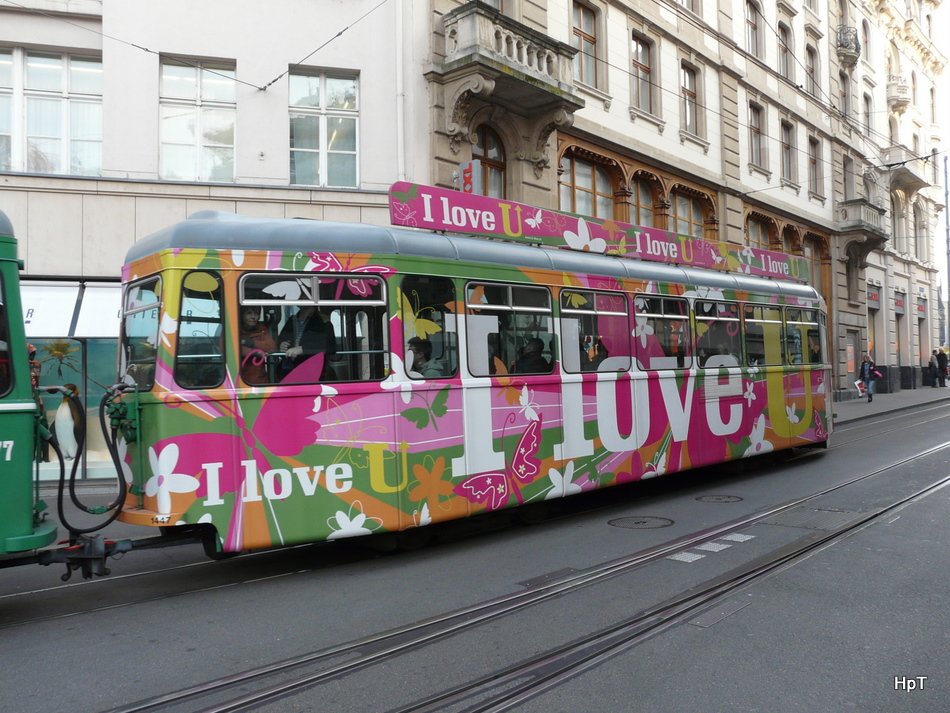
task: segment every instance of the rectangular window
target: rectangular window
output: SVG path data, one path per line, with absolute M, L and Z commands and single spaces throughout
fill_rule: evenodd
M 161 178 L 168 180 L 222 182 L 232 182 L 234 178 L 234 141 L 236 114 L 234 70 L 220 65 L 199 62 L 187 64 L 167 59 L 162 61 L 160 94 Z
M 185 388 L 193 389 L 218 387 L 224 380 L 225 372 L 223 313 L 222 307 L 223 287 L 220 277 L 216 273 L 197 271 L 186 274 L 183 282 L 174 373 L 176 383 Z
M 793 124 L 784 120 L 781 125 L 781 178 L 786 181 L 791 182 L 795 182 L 795 130 Z
M 4 395 L 11 389 L 13 382 L 13 366 L 11 357 L 10 340 L 8 329 L 9 319 L 7 313 L 8 298 L 3 290 L 4 286 L 2 276 L 0 276 L 0 396 Z
M 746 48 L 749 53 L 754 56 L 759 56 L 759 11 L 757 6 L 753 3 L 748 1 L 745 4 L 746 36 Z
M 635 297 L 635 326 L 633 330 L 638 367 L 645 370 L 688 368 L 692 365 L 692 344 L 690 334 L 688 302 L 684 299 L 641 294 Z
M 697 301 L 695 305 L 698 366 L 709 368 L 727 366 L 740 366 L 742 347 L 739 307 L 736 303 L 705 301 Z
M 787 79 L 792 79 L 792 67 L 790 41 L 791 34 L 788 26 L 779 23 L 778 30 L 778 67 L 780 76 Z
M 760 167 L 764 167 L 765 154 L 764 149 L 763 128 L 764 120 L 763 115 L 764 113 L 763 108 L 755 104 L 749 104 L 749 149 L 750 153 L 749 158 L 751 164 Z
M 681 119 L 683 130 L 694 135 L 699 135 L 699 124 L 697 112 L 697 98 L 696 73 L 693 69 L 681 64 Z
M 562 364 L 566 372 L 575 373 L 589 371 L 629 371 L 631 360 L 631 346 L 627 302 L 625 296 L 619 293 L 605 293 L 564 289 L 560 295 L 560 324 L 563 343 Z
M 631 47 L 632 53 L 632 70 L 631 74 L 633 83 L 633 103 L 634 107 L 648 113 L 653 113 L 652 65 L 651 44 L 643 38 L 633 35 Z
M 102 69 L 100 60 L 63 54 L 29 53 L 22 49 L 0 50 L 0 170 L 28 171 L 37 173 L 97 176 L 101 174 L 102 117 Z
M 597 47 L 596 26 L 596 15 L 592 8 L 580 2 L 573 2 L 573 17 L 572 46 L 579 51 L 574 58 L 574 80 L 594 87 L 597 83 L 596 56 Z
M 265 324 L 276 350 L 257 359 L 265 368 L 266 382 L 288 384 L 332 382 L 380 381 L 389 371 L 388 326 L 384 282 L 377 276 L 318 273 L 291 274 L 247 274 L 240 283 L 241 306 L 261 307 L 258 322 Z M 267 343 L 267 337 L 262 334 L 262 342 Z
M 469 369 L 474 376 L 506 375 L 510 373 L 527 374 L 544 374 L 552 372 L 556 349 L 549 291 L 542 287 L 488 283 L 469 283 L 466 287 L 466 329 Z
M 822 164 L 820 140 L 814 137 L 810 137 L 808 143 L 809 180 L 808 189 L 813 195 L 820 196 L 822 192 L 822 183 L 821 166 Z
M 161 278 L 153 277 L 126 287 L 122 325 L 120 364 L 120 373 L 129 376 L 140 390 L 150 390 L 154 381 L 155 363 L 158 341 L 159 318 L 161 303 Z
M 779 365 L 783 364 L 783 353 L 781 336 L 782 328 L 782 307 L 767 305 L 756 305 L 746 304 L 743 311 L 745 350 L 746 357 L 748 366 Z
M 792 365 L 807 363 L 812 364 L 824 364 L 824 356 L 822 352 L 817 312 L 812 310 L 793 308 L 786 308 L 785 348 L 785 363 Z
M 356 76 L 337 76 L 323 72 L 312 74 L 291 74 L 289 78 L 290 159 L 290 184 L 295 185 L 307 185 L 350 188 L 358 187 L 358 148 L 359 84 Z
M 458 346 L 457 323 L 455 311 L 455 284 L 448 278 L 410 275 L 403 278 L 400 296 L 405 351 L 404 364 L 407 375 L 413 378 L 431 379 L 454 376 L 458 370 Z

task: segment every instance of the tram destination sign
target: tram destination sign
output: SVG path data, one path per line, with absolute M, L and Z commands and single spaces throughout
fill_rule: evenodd
M 525 204 L 447 189 L 406 182 L 392 184 L 389 193 L 390 218 L 393 225 L 498 238 L 552 247 L 612 255 L 624 258 L 692 266 L 759 276 L 807 282 L 809 278 L 809 264 L 806 258 L 768 250 L 700 239 L 655 228 L 581 216 L 529 206 Z

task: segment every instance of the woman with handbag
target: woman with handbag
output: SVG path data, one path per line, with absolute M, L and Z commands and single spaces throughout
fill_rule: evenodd
M 865 353 L 864 357 L 859 369 L 859 374 L 861 381 L 863 381 L 869 402 L 873 402 L 873 392 L 874 380 L 881 376 L 869 354 Z

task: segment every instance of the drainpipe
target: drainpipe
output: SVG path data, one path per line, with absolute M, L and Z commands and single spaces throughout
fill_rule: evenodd
M 394 24 L 395 40 L 395 80 L 396 120 L 395 124 L 397 160 L 397 180 L 406 180 L 405 111 L 404 63 L 403 47 L 405 40 L 403 30 L 403 0 L 397 0 L 395 4 L 395 20 Z

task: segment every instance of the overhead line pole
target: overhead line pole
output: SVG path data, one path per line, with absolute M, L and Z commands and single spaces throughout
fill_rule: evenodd
M 944 344 L 950 345 L 950 215 L 947 214 L 950 209 L 950 203 L 948 203 L 948 158 L 945 154 L 944 159 L 944 216 L 947 251 L 947 265 L 948 269 L 947 278 L 946 297 L 948 301 L 948 309 L 945 313 L 945 320 L 948 326 L 948 332 Z

